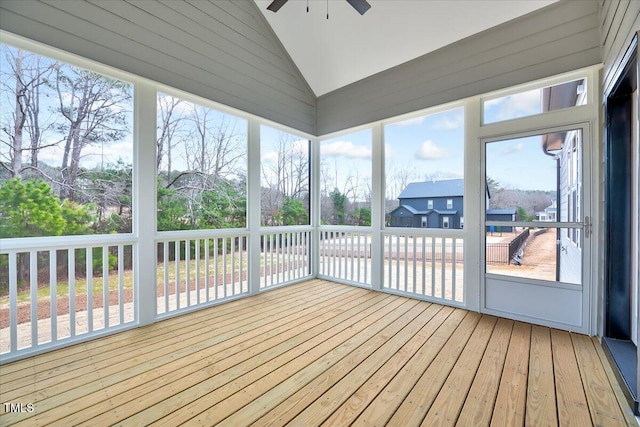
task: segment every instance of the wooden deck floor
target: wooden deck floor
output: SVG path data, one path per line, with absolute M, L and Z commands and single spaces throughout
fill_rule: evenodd
M 596 341 L 588 337 L 324 281 L 313 280 L 57 351 L 0 367 L 0 425 L 179 425 L 325 425 L 378 425 L 543 426 L 636 425 L 627 406 L 619 403 L 619 389 Z M 6 403 L 21 403 L 26 412 L 32 403 L 34 412 L 8 413 Z

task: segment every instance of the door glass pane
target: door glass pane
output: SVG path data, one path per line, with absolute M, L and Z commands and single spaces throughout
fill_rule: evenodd
M 582 130 L 570 130 L 488 143 L 486 147 L 486 157 L 487 209 L 485 218 L 488 223 L 486 230 L 486 273 L 565 283 L 580 284 L 582 279 L 582 262 L 583 232 L 581 227 L 538 227 L 533 222 L 566 223 L 581 224 L 582 217 Z M 523 227 L 511 225 L 515 221 L 533 223 L 529 226 Z
M 486 179 L 487 189 L 486 198 L 487 204 L 486 221 L 534 221 L 582 223 L 582 130 L 570 130 L 488 143 L 486 147 Z
M 582 276 L 582 230 L 578 229 L 562 228 L 503 227 L 499 231 L 496 226 L 491 230 L 487 226 L 486 239 L 486 273 L 575 284 L 581 284 Z

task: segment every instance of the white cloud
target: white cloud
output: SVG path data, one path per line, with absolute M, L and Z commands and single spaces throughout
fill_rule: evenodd
M 514 154 L 523 151 L 525 147 L 524 143 L 520 142 L 513 146 L 508 146 L 503 152 L 503 153 L 508 155 L 510 154 Z
M 133 143 L 130 141 L 122 141 L 120 142 L 110 143 L 102 145 L 100 144 L 90 145 L 85 147 L 82 152 L 82 158 L 81 162 L 84 167 L 95 167 L 104 164 L 105 166 L 116 163 L 120 159 L 126 163 L 131 164 L 133 161 Z
M 274 151 L 273 151 L 261 154 L 261 161 L 264 162 L 276 162 L 278 159 L 279 153 Z
M 409 126 L 422 124 L 426 117 L 427 116 L 419 116 L 421 117 L 417 117 L 394 123 L 391 125 L 398 126 Z
M 440 119 L 434 124 L 433 128 L 437 130 L 453 130 L 458 129 L 463 126 L 464 118 L 462 114 L 457 114 L 452 116 L 446 116 Z
M 415 154 L 415 158 L 423 160 L 435 160 L 444 158 L 449 157 L 450 153 L 447 151 L 437 146 L 434 142 L 430 140 L 425 140 L 422 144 L 418 151 Z
M 495 111 L 495 116 L 497 120 L 505 120 L 537 114 L 541 112 L 541 89 L 536 89 L 492 100 L 486 101 L 484 104 L 486 109 L 491 109 Z
M 394 153 L 392 148 L 390 144 L 385 144 L 385 157 L 386 159 L 390 158 L 394 156 Z
M 356 145 L 349 141 L 336 141 L 328 144 L 322 144 L 320 149 L 323 156 L 336 157 L 341 157 L 357 159 L 370 159 L 372 155 L 371 149 L 361 146 Z
M 298 139 L 293 142 L 291 148 L 291 153 L 294 154 L 300 155 L 304 155 L 309 153 L 309 141 L 305 139 Z

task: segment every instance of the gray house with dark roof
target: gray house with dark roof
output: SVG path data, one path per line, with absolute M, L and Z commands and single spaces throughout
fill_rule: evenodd
M 464 228 L 463 206 L 464 182 L 463 178 L 437 181 L 417 182 L 408 184 L 399 196 L 399 206 L 389 213 L 389 226 L 394 227 L 439 228 Z
M 463 198 L 464 190 L 464 179 L 451 179 L 445 180 L 409 183 L 399 196 L 399 206 L 389 213 L 389 227 L 438 228 L 464 228 Z M 487 209 L 486 216 L 487 221 L 516 221 L 516 209 Z M 501 231 L 509 232 L 513 231 L 513 227 L 502 226 Z M 487 189 L 487 199 L 491 198 Z

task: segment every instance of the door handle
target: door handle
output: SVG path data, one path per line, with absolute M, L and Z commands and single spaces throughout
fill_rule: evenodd
M 591 234 L 592 229 L 592 225 L 591 220 L 589 216 L 585 216 L 584 225 L 584 234 L 585 238 L 589 238 Z

